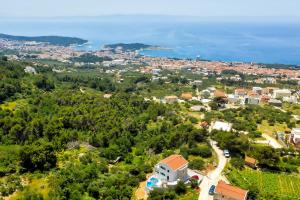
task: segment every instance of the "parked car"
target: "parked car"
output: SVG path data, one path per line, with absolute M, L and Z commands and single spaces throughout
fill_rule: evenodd
M 223 152 L 224 156 L 227 158 L 231 157 L 230 156 L 229 150 L 225 149 Z
M 214 195 L 215 191 L 215 187 L 217 186 L 213 185 L 212 185 L 209 190 L 209 195 Z

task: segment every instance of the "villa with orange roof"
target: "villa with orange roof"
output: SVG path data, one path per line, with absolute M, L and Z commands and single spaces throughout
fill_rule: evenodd
M 183 156 L 179 155 L 172 155 L 168 157 L 159 162 L 155 167 L 155 173 L 158 178 L 165 181 L 170 182 L 176 181 L 179 180 L 186 181 L 188 178 L 187 170 L 188 166 L 188 162 Z
M 162 188 L 176 186 L 179 180 L 185 182 L 189 180 L 188 169 L 188 162 L 184 157 L 180 155 L 174 154 L 160 161 L 154 168 L 154 173 L 146 182 L 146 186 L 145 188 L 147 192 L 151 191 L 155 188 Z
M 228 184 L 223 181 L 219 181 L 218 184 L 215 189 L 215 193 L 213 199 L 216 200 L 246 200 L 247 198 L 248 191 Z
M 183 93 L 181 94 L 181 98 L 184 100 L 192 100 L 193 96 L 192 93 L 188 92 L 187 93 Z

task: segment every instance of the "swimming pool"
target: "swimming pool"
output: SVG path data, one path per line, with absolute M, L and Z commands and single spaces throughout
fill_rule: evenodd
M 152 188 L 153 186 L 157 186 L 157 184 L 159 181 L 157 178 L 153 177 L 151 177 L 147 182 L 147 188 Z

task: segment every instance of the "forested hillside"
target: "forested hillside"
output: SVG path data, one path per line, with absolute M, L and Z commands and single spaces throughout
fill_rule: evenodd
M 152 172 L 153 167 L 159 159 L 172 153 L 184 145 L 193 148 L 200 142 L 206 145 L 206 131 L 195 129 L 189 120 L 182 117 L 173 106 L 160 104 L 149 101 L 144 101 L 143 97 L 133 93 L 127 93 L 118 89 L 110 99 L 104 99 L 101 87 L 95 87 L 96 91 L 83 93 L 77 88 L 82 84 L 88 85 L 88 79 L 74 83 L 76 79 L 68 79 L 57 76 L 48 69 L 38 69 L 38 75 L 24 73 L 24 68 L 28 63 L 1 61 L 0 66 L 1 76 L 0 85 L 1 97 L 0 120 L 0 196 L 4 197 L 13 194 L 19 199 L 131 199 L 134 190 L 140 182 L 146 179 L 146 174 Z M 95 84 L 103 84 L 100 79 L 96 79 Z
M 82 39 L 74 37 L 53 36 L 37 36 L 33 37 L 25 36 L 16 36 L 4 34 L 0 34 L 0 38 L 3 39 L 21 41 L 31 41 L 48 43 L 53 45 L 68 46 L 74 44 L 83 44 L 87 42 L 87 40 Z

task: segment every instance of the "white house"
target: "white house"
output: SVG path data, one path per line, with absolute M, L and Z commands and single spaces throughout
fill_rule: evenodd
M 253 87 L 252 90 L 254 92 L 257 94 L 261 95 L 262 93 L 262 88 L 260 87 Z
M 216 130 L 227 131 L 227 132 L 231 131 L 232 127 L 232 124 L 227 122 L 215 121 L 217 122 L 214 122 L 211 128 L 211 130 Z
M 293 143 L 297 144 L 300 143 L 300 128 L 293 128 L 291 132 L 291 138 L 293 142 Z
M 159 162 L 155 167 L 155 177 L 159 179 L 164 182 L 174 182 L 179 180 L 184 181 L 184 182 L 188 180 L 188 175 L 187 171 L 188 167 L 188 162 L 183 156 L 179 155 L 172 155 L 168 157 Z
M 234 104 L 238 104 L 240 101 L 239 97 L 236 95 L 232 94 L 228 94 L 228 98 L 226 99 L 228 99 L 228 103 Z
M 194 80 L 192 83 L 192 85 L 201 86 L 202 84 L 202 80 Z
M 291 91 L 287 89 L 277 89 L 279 90 L 274 90 L 273 92 L 274 98 L 278 98 L 289 97 L 291 96 Z
M 24 70 L 26 74 L 27 73 L 32 74 L 37 74 L 36 70 L 34 70 L 36 69 L 30 66 L 26 66 Z
M 260 101 L 259 97 L 258 97 L 249 96 L 245 98 L 245 104 L 257 105 L 261 102 Z

